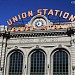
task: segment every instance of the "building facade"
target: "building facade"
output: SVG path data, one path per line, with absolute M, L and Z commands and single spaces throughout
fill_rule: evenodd
M 75 75 L 75 37 L 74 32 L 72 35 L 71 33 L 72 31 L 67 32 L 67 29 L 58 29 L 60 30 L 55 29 L 51 30 L 52 29 L 45 29 L 39 30 L 42 25 L 44 25 L 48 26 L 48 25 L 53 22 L 49 22 L 47 18 L 44 16 L 34 16 L 29 23 L 30 26 L 35 25 L 33 26 L 37 28 L 34 32 L 33 30 L 27 31 L 22 31 L 10 32 L 7 30 L 7 26 L 3 27 L 0 27 L 1 32 L 0 33 L 0 75 Z M 74 26 L 75 24 L 75 22 L 71 22 L 72 26 Z M 69 36 L 70 35 L 72 36 Z

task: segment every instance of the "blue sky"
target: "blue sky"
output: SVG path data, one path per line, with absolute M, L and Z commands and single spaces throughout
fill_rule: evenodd
M 71 14 L 75 15 L 75 4 L 73 4 L 70 2 L 75 0 L 0 0 L 0 24 L 5 25 L 7 25 L 6 20 L 10 19 L 14 16 L 18 16 L 16 15 L 20 14 L 25 11 L 32 10 L 34 11 L 40 8 L 44 8 L 53 9 L 53 10 L 57 9 L 61 10 L 65 12 L 69 12 Z

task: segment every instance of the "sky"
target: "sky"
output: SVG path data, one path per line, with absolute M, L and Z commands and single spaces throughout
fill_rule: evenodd
M 17 16 L 18 14 L 22 14 L 21 13 L 26 11 L 26 12 L 30 10 L 36 11 L 36 10 L 40 8 L 44 8 L 53 9 L 53 10 L 58 9 L 65 12 L 69 12 L 71 14 L 75 15 L 75 4 L 74 0 L 0 0 L 0 25 L 7 25 L 6 21 L 9 19 L 10 19 L 14 16 Z

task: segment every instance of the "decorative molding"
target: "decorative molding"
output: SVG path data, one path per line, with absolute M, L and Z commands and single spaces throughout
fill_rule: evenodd
M 43 38 L 40 37 L 38 38 L 21 38 L 17 39 L 19 38 L 15 39 L 11 39 L 7 41 L 7 44 L 24 44 L 24 43 L 28 44 L 33 43 L 31 44 L 38 43 L 63 43 L 70 42 L 70 37 L 62 37 L 58 38 L 60 37 L 56 38 L 57 37 L 54 38 L 50 37 L 52 38 L 48 37 L 41 37 Z

